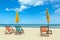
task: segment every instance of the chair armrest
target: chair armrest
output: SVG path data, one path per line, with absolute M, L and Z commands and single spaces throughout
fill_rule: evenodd
M 47 33 L 48 34 L 52 34 L 52 30 L 48 30 Z

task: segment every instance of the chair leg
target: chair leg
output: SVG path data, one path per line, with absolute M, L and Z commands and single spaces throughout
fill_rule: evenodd
M 16 31 L 15 34 L 16 35 L 21 35 L 23 33 L 21 32 Z
M 41 34 L 40 35 L 40 36 L 45 37 L 49 37 L 49 34 L 45 34 L 43 33 Z
M 12 34 L 12 32 L 10 32 L 7 30 L 5 30 L 5 34 Z

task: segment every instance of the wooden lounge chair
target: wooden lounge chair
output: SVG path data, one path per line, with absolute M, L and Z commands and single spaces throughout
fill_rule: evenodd
M 49 34 L 52 34 L 52 30 L 48 30 L 48 26 L 41 26 L 40 28 L 40 32 L 41 32 L 40 36 L 44 36 L 49 37 Z
M 20 34 L 24 33 L 24 31 L 21 26 L 15 26 L 16 30 L 15 35 L 22 35 Z
M 5 26 L 5 30 L 6 28 L 5 33 L 6 34 L 11 34 L 15 31 L 14 30 L 13 28 L 9 26 Z

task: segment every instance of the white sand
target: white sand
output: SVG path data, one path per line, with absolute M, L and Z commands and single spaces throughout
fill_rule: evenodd
M 40 34 L 40 29 L 38 28 L 24 28 L 25 33 L 21 35 L 15 35 L 14 33 L 9 35 L 5 35 L 5 28 L 4 27 L 0 27 L 0 40 L 60 40 L 60 29 L 51 29 L 53 33 L 51 33 L 53 34 L 48 37 L 41 37 Z

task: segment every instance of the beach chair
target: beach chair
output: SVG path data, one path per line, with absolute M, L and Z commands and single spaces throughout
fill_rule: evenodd
M 15 31 L 14 30 L 13 28 L 9 26 L 5 26 L 5 30 L 6 28 L 5 33 L 6 34 L 11 34 Z
M 16 30 L 15 35 L 19 35 L 24 33 L 24 31 L 21 26 L 15 26 Z
M 40 29 L 40 34 L 41 32 L 40 36 L 44 36 L 49 37 L 50 34 L 52 34 L 52 30 L 48 30 L 48 26 L 41 26 Z

